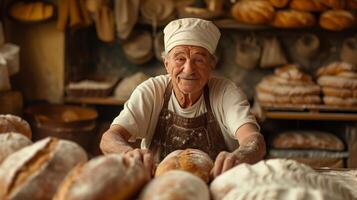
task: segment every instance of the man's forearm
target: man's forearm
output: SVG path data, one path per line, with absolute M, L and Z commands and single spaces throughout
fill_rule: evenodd
M 121 135 L 121 134 L 111 129 L 110 129 L 104 133 L 101 140 L 100 147 L 102 151 L 104 154 L 115 153 L 125 153 L 128 151 L 133 149 L 129 144 Z
M 266 152 L 266 148 L 264 138 L 260 133 L 257 133 L 250 136 L 244 140 L 242 144 L 240 144 L 239 148 L 233 152 L 235 153 L 238 158 L 237 162 L 239 162 L 235 164 L 246 163 L 253 164 L 261 160 L 264 156 Z

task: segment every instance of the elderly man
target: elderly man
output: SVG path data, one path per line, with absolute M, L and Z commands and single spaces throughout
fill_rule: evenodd
M 222 78 L 214 78 L 209 75 L 217 63 L 214 53 L 220 37 L 220 31 L 212 22 L 194 18 L 185 18 L 170 22 L 164 29 L 165 52 L 163 54 L 163 61 L 168 74 L 155 77 L 144 82 L 137 87 L 125 105 L 119 116 L 115 118 L 109 130 L 104 133 L 100 146 L 104 153 L 125 153 L 137 157 L 143 161 L 148 170 L 152 170 L 154 163 L 158 162 L 171 152 L 178 149 L 195 148 L 206 152 L 215 162 L 212 173 L 214 177 L 240 163 L 254 163 L 262 159 L 265 153 L 265 144 L 263 136 L 259 132 L 259 127 L 254 117 L 250 112 L 249 104 L 244 94 L 233 82 Z M 129 140 L 142 139 L 140 149 L 134 149 L 128 144 Z

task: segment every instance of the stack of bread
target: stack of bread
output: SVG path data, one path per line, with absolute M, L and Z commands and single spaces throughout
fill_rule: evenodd
M 322 131 L 304 130 L 298 130 L 292 131 L 286 131 L 273 135 L 268 139 L 270 148 L 268 155 L 269 158 L 289 158 L 316 168 L 325 167 L 344 167 L 344 163 L 343 160 L 346 156 L 344 152 L 345 148 L 344 143 L 336 136 L 334 134 Z
M 234 19 L 243 23 L 257 25 L 269 25 L 280 28 L 304 28 L 314 26 L 318 21 L 321 27 L 330 30 L 337 31 L 352 27 L 356 22 L 355 16 L 353 14 L 350 10 L 357 9 L 356 5 L 357 3 L 353 0 L 257 0 L 253 1 L 241 0 L 232 6 L 231 13 Z M 317 21 L 316 16 L 320 16 Z
M 300 70 L 298 65 L 293 64 L 289 64 L 275 70 L 274 74 L 264 77 L 260 83 L 256 87 L 256 93 L 258 101 L 262 104 L 287 105 L 305 105 L 318 104 L 321 102 L 320 93 L 320 87 L 312 81 L 312 77 L 304 73 Z
M 323 94 L 323 100 L 324 104 L 328 105 L 337 106 L 357 106 L 357 69 L 355 66 L 345 62 L 334 62 L 318 69 L 317 74 L 317 83 L 321 86 Z

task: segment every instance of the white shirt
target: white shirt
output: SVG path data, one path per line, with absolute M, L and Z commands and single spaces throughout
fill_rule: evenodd
M 142 139 L 141 148 L 149 148 L 152 139 L 154 134 L 159 115 L 164 103 L 164 96 L 165 90 L 171 78 L 169 75 L 161 75 L 149 79 L 140 84 L 134 91 L 127 102 L 125 103 L 122 111 L 114 120 L 112 124 L 116 124 L 120 125 L 128 131 L 132 136 L 131 140 L 136 139 Z M 259 128 L 255 118 L 250 111 L 250 105 L 241 89 L 228 79 L 212 77 L 208 82 L 209 92 L 209 98 L 213 114 L 219 124 L 227 146 L 232 151 L 238 147 L 238 143 L 235 134 L 238 128 L 247 123 L 253 123 Z M 188 118 L 197 117 L 207 112 L 203 93 L 195 104 L 188 108 L 182 108 L 179 104 L 172 90 L 172 94 L 168 104 L 168 109 L 183 117 Z

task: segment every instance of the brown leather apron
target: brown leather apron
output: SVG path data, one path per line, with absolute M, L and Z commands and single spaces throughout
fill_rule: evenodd
M 172 83 L 170 81 L 165 91 L 164 98 L 164 104 L 159 116 L 154 136 L 149 149 L 154 153 L 156 160 L 160 161 L 173 151 L 180 149 L 194 148 L 199 149 L 205 152 L 214 160 L 219 152 L 227 150 L 227 148 L 222 134 L 219 125 L 216 120 L 211 109 L 209 98 L 209 92 L 207 84 L 204 89 L 204 96 L 207 112 L 197 117 L 191 118 L 185 118 L 176 114 L 168 109 L 168 105 L 172 92 Z

